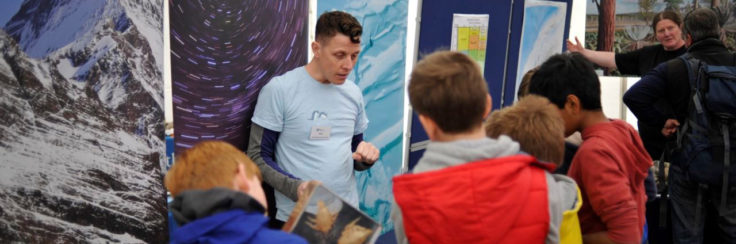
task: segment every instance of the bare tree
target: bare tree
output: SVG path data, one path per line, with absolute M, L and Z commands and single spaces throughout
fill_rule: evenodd
M 615 29 L 615 10 L 616 4 L 615 0 L 593 0 L 594 4 L 595 3 L 599 13 L 599 17 L 597 46 L 597 50 L 602 51 L 613 51 L 613 45 L 615 37 L 614 35 Z

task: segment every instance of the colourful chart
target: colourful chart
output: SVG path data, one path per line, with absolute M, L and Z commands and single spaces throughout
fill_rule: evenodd
M 454 14 L 453 21 L 452 50 L 458 51 L 466 54 L 478 63 L 483 72 L 485 65 L 488 22 L 489 15 Z

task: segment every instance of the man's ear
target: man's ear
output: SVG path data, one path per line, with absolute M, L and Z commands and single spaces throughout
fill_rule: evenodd
M 312 51 L 314 58 L 319 58 L 319 51 L 321 47 L 319 42 L 315 40 L 311 44 Z
M 432 140 L 436 138 L 436 134 L 438 129 L 438 127 L 434 121 L 428 117 L 424 115 L 420 114 L 418 114 L 418 118 L 430 140 Z
M 686 34 L 685 37 L 685 45 L 686 47 L 690 47 L 693 43 L 692 40 L 692 36 L 690 34 Z

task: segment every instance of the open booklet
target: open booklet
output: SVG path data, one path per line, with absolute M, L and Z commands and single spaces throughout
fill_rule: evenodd
M 381 225 L 353 206 L 349 204 L 337 195 L 316 181 L 309 182 L 306 190 L 304 196 L 300 198 L 282 229 L 285 231 L 296 234 L 304 238 L 310 243 L 328 243 L 351 244 L 374 243 L 380 233 Z

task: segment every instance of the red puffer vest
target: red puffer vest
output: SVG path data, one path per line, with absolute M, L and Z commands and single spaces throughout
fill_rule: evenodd
M 394 177 L 393 182 L 394 197 L 401 210 L 405 231 L 410 243 L 544 243 L 549 227 L 548 195 L 545 174 L 546 170 L 555 166 L 537 162 L 535 158 L 527 155 L 515 155 L 506 157 L 483 160 L 443 169 L 416 174 L 407 174 Z

